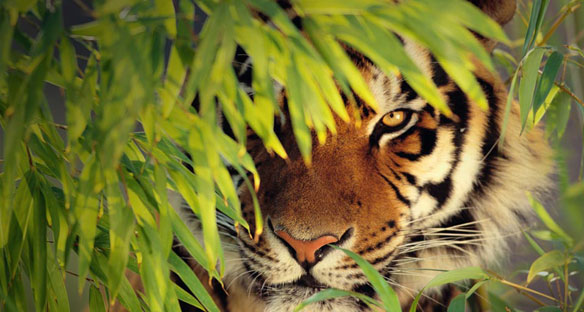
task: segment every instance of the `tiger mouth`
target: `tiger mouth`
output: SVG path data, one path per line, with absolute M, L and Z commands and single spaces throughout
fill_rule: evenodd
M 278 284 L 266 284 L 264 279 L 255 279 L 250 286 L 260 295 L 260 297 L 266 298 L 272 296 L 277 293 L 283 292 L 287 293 L 299 291 L 302 291 L 303 296 L 310 296 L 322 290 L 333 287 L 322 283 L 317 280 L 310 274 L 304 274 L 297 280 L 290 282 Z
M 302 276 L 297 280 L 293 282 L 288 284 L 283 284 L 285 285 L 289 285 L 295 287 L 304 288 L 308 288 L 316 290 L 320 290 L 325 289 L 330 287 L 318 281 L 310 274 L 306 274 Z

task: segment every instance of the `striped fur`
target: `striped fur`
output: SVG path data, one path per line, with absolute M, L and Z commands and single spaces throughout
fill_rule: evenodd
M 248 148 L 256 163 L 262 182 L 257 196 L 267 225 L 258 242 L 252 241 L 245 233 L 235 234 L 229 220 L 219 220 L 225 231 L 227 273 L 224 280 L 229 296 L 223 298 L 225 311 L 292 311 L 297 304 L 322 288 L 332 287 L 376 296 L 357 264 L 340 251 L 329 249 L 315 266 L 307 270 L 295 260 L 293 250 L 274 234 L 274 229 L 283 229 L 299 240 L 310 240 L 326 234 L 340 238 L 347 233 L 339 245 L 360 255 L 382 273 L 398 294 L 403 306 L 407 306 L 418 291 L 439 271 L 472 265 L 487 266 L 501 259 L 511 238 L 516 236 L 530 216 L 525 191 L 537 193 L 545 190 L 552 167 L 551 153 L 539 128 L 520 135 L 519 109 L 513 105 L 507 127 L 506 142 L 502 149 L 497 148 L 508 93 L 501 81 L 477 63 L 475 74 L 488 99 L 489 106 L 486 111 L 473 104 L 437 63 L 429 52 L 408 39 L 403 39 L 406 50 L 427 75 L 431 76 L 457 118 L 447 118 L 431 107 L 399 76 L 387 77 L 369 61 L 354 51 L 348 51 L 382 107 L 377 113 L 362 105 L 358 108 L 364 122 L 361 127 L 337 120 L 338 135 L 328 139 L 326 144 L 313 147 L 313 162 L 311 168 L 306 167 L 296 146 L 290 123 L 286 118 L 277 121 L 277 132 L 290 157 L 286 161 L 267 153 L 258 137 L 250 136 Z M 486 1 L 472 0 L 502 24 L 511 18 L 514 1 Z M 327 301 L 314 307 L 314 311 L 368 311 L 367 306 L 351 297 Z M 385 114 L 398 109 L 406 109 L 412 112 L 410 123 L 398 131 L 389 131 L 379 122 Z M 242 186 L 241 195 L 244 217 L 253 225 L 252 196 Z M 242 81 L 251 81 L 250 63 L 242 53 L 235 62 Z M 438 305 L 447 304 L 447 297 L 437 293 L 428 300 Z M 285 89 L 280 99 L 285 104 Z

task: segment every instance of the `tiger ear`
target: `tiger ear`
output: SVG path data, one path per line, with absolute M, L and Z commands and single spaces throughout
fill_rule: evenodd
M 489 16 L 500 24 L 504 25 L 512 19 L 515 12 L 515 8 L 517 5 L 516 0 L 470 0 L 470 2 L 478 7 Z
M 516 0 L 468 0 L 473 4 L 479 8 L 485 13 L 502 26 L 506 24 L 513 18 L 516 8 Z M 479 40 L 481 41 L 488 51 L 492 51 L 497 43 L 492 40 L 487 39 L 479 35 Z

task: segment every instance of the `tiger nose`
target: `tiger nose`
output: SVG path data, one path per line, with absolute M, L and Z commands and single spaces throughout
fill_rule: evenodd
M 338 240 L 335 236 L 329 235 L 325 235 L 313 240 L 300 240 L 293 237 L 285 231 L 279 230 L 274 233 L 285 241 L 288 245 L 294 249 L 296 258 L 299 263 L 307 262 L 310 264 L 314 264 L 316 261 L 316 253 L 326 245 L 332 243 L 338 242 Z

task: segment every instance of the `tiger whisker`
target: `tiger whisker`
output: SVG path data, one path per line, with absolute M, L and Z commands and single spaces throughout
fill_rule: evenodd
M 256 277 L 249 283 L 247 292 L 249 298 L 251 295 L 251 290 L 255 282 L 259 277 L 263 275 L 264 274 L 258 271 L 253 272 L 256 273 Z
M 404 223 L 404 225 L 408 225 L 414 223 L 426 220 L 426 219 L 439 217 L 441 215 L 447 215 L 453 213 L 450 211 L 438 211 L 438 212 L 426 215 L 422 217 L 416 219 L 412 219 Z M 466 210 L 470 209 L 474 209 L 475 207 L 466 206 L 458 209 L 458 211 Z
M 226 287 L 227 291 L 235 281 L 244 275 L 250 273 L 255 272 L 255 270 L 247 270 L 239 274 L 229 282 L 229 283 Z
M 407 295 L 413 298 L 415 298 L 415 294 L 418 292 L 412 288 L 402 285 L 394 281 L 393 281 L 389 278 L 383 278 L 391 285 L 396 286 L 401 288 L 405 290 Z M 435 299 L 430 297 L 422 292 L 421 296 L 445 308 L 446 306 Z

